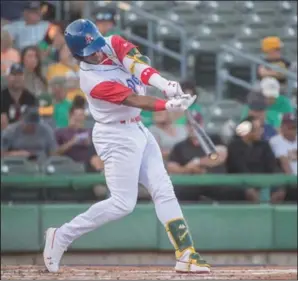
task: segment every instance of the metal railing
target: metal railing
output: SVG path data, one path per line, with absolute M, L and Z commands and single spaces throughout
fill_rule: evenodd
M 217 54 L 216 63 L 216 73 L 217 77 L 216 88 L 216 98 L 219 100 L 223 98 L 223 94 L 225 89 L 226 82 L 230 82 L 245 89 L 249 90 L 253 90 L 258 79 L 257 74 L 257 65 L 264 65 L 265 67 L 283 74 L 287 77 L 287 95 L 290 95 L 293 89 L 293 85 L 296 81 L 297 84 L 297 74 L 275 65 L 267 62 L 255 56 L 241 51 L 237 49 L 227 45 L 223 45 L 220 52 Z M 225 66 L 226 62 L 225 54 L 231 54 L 236 57 L 239 57 L 249 62 L 250 66 L 250 83 L 246 81 L 232 75 L 228 71 Z
M 162 19 L 126 2 L 117 1 L 115 8 L 119 11 L 120 16 L 127 12 L 132 13 L 143 19 L 145 24 L 146 22 L 148 32 L 147 34 L 147 38 L 144 38 L 131 32 L 126 30 L 124 26 L 122 26 L 121 20 L 119 21 L 121 32 L 126 38 L 134 41 L 147 47 L 148 49 L 148 55 L 151 60 L 154 61 L 154 51 L 158 52 L 164 55 L 172 58 L 179 62 L 180 62 L 180 74 L 182 79 L 185 79 L 187 75 L 187 47 L 185 43 L 187 40 L 186 31 L 181 27 L 168 20 Z M 154 28 L 156 24 L 161 24 L 167 26 L 173 30 L 177 31 L 180 39 L 180 53 L 171 50 L 159 44 L 156 44 L 155 35 L 155 28 Z M 85 17 L 91 17 L 91 12 L 90 7 L 86 7 L 84 14 Z

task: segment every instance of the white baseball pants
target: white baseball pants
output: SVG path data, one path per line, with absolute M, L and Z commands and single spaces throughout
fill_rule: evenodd
M 154 137 L 140 121 L 139 123 L 119 124 L 108 125 L 96 123 L 93 130 L 93 141 L 98 154 L 104 162 L 105 168 L 105 174 L 107 185 L 110 191 L 111 197 L 105 200 L 92 205 L 87 211 L 79 215 L 69 222 L 61 226 L 56 233 L 56 238 L 58 242 L 62 246 L 67 248 L 74 240 L 106 223 L 120 218 L 127 215 L 133 211 L 136 205 L 138 193 L 138 183 L 141 183 L 148 191 L 152 197 L 157 215 L 163 226 L 170 220 L 183 217 L 181 209 L 175 195 L 171 181 L 165 169 L 160 149 Z

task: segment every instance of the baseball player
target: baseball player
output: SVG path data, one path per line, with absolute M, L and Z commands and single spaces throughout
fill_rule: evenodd
M 92 22 L 84 19 L 79 19 L 68 25 L 65 31 L 65 39 L 68 47 L 75 58 L 80 61 L 80 87 L 86 96 L 91 114 L 96 122 L 93 129 L 92 138 L 94 145 L 99 156 L 104 161 L 106 182 L 111 195 L 108 199 L 92 205 L 89 209 L 58 228 L 49 228 L 46 232 L 46 238 L 44 252 L 44 261 L 47 268 L 50 272 L 57 272 L 63 253 L 75 239 L 111 221 L 119 219 L 127 215 L 133 211 L 136 205 L 138 193 L 138 184 L 141 183 L 149 192 L 153 200 L 158 218 L 165 227 L 170 240 L 176 251 L 176 272 L 210 273 L 210 267 L 195 250 L 189 230 L 174 192 L 172 183 L 165 169 L 159 147 L 153 136 L 142 123 L 140 119 L 140 110 L 161 111 L 185 111 L 194 101 L 197 96 L 191 96 L 183 93 L 179 83 L 165 79 L 152 67 L 148 63 L 148 58 L 142 55 L 135 46 L 118 35 L 114 35 L 104 38 Z M 160 99 L 145 95 L 147 86 L 154 86 L 165 94 L 166 99 Z

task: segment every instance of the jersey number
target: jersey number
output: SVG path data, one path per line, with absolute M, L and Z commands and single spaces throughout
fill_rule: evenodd
M 128 79 L 126 79 L 127 86 L 133 90 L 135 94 L 136 93 L 137 93 L 136 87 L 138 86 L 136 85 L 140 85 L 140 82 L 138 78 L 133 75 L 132 76 L 132 77 Z

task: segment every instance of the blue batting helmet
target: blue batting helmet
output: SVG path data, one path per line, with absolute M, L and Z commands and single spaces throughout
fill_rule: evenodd
M 73 55 L 83 57 L 88 56 L 95 52 L 100 50 L 106 43 L 104 38 L 99 31 L 94 23 L 89 20 L 85 19 L 78 19 L 69 24 L 66 28 L 64 34 L 67 45 Z

